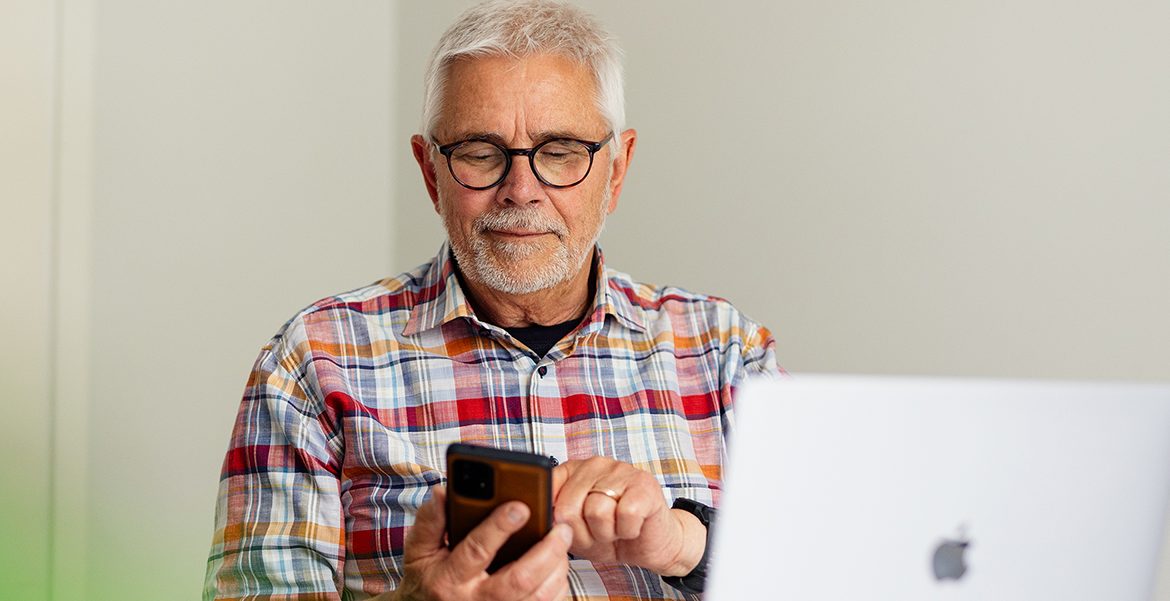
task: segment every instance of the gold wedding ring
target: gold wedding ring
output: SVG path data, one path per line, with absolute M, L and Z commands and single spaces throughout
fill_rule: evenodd
M 594 488 L 590 490 L 587 494 L 601 494 L 614 500 L 615 501 L 619 501 L 620 497 L 619 493 L 611 489 Z

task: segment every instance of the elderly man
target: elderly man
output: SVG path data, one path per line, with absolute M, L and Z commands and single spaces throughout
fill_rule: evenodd
M 596 244 L 606 217 L 616 208 L 636 144 L 635 130 L 624 130 L 622 79 L 617 46 L 591 19 L 568 5 L 532 2 L 490 2 L 470 9 L 441 38 L 426 75 L 424 133 L 410 140 L 427 190 L 449 238 L 434 259 L 411 272 L 317 302 L 291 319 L 263 349 L 248 382 L 224 465 L 205 598 L 348 599 L 552 599 L 677 599 L 702 590 L 709 520 L 719 500 L 726 439 L 733 425 L 731 391 L 750 373 L 777 373 L 771 335 L 721 299 L 641 284 L 607 266 Z M 485 570 L 504 541 L 526 520 L 530 509 L 515 501 L 500 507 L 450 551 L 445 542 L 445 448 L 457 441 L 555 457 L 553 531 L 519 559 L 490 574 Z

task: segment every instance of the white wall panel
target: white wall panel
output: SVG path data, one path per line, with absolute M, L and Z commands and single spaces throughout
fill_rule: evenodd
M 0 501 L 0 591 L 13 598 L 39 600 L 48 598 L 50 548 L 52 375 L 53 231 L 54 111 L 57 34 L 54 4 L 33 0 L 14 0 L 0 4 L 0 251 L 0 409 L 4 410 L 0 425 Z
M 89 568 L 88 599 L 198 598 L 210 541 L 219 469 L 248 371 L 260 347 L 296 311 L 323 296 L 363 285 L 387 275 L 391 240 L 389 142 L 391 95 L 391 6 L 378 2 L 249 1 L 175 2 L 112 0 L 100 3 L 95 13 L 92 392 L 90 417 Z

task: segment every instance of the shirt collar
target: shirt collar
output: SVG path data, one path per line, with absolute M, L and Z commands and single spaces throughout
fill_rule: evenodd
M 463 317 L 479 327 L 488 327 L 477 318 L 460 283 L 448 242 L 444 242 L 439 251 L 422 276 L 415 302 L 402 334 L 406 336 L 412 336 L 444 325 Z M 645 331 L 643 311 L 631 301 L 626 287 L 617 282 L 606 269 L 600 247 L 596 247 L 597 268 L 595 286 L 596 292 L 592 307 L 586 317 L 582 330 L 601 329 L 606 315 L 612 315 L 626 326 L 639 331 Z
M 595 316 L 599 310 L 604 315 L 612 315 L 625 326 L 640 332 L 647 331 L 645 323 L 644 310 L 632 301 L 633 292 L 627 282 L 623 282 L 615 273 L 608 270 L 605 265 L 603 253 L 598 245 L 597 250 L 597 274 L 595 302 L 593 312 Z

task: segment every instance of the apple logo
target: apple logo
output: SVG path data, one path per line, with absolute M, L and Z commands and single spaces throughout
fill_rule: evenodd
M 962 578 L 967 571 L 967 566 L 965 560 L 965 553 L 971 542 L 961 535 L 958 540 L 943 539 L 936 545 L 932 559 L 932 567 L 934 576 L 938 581 L 955 580 Z

